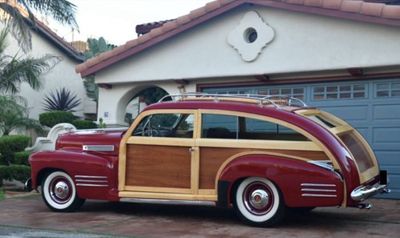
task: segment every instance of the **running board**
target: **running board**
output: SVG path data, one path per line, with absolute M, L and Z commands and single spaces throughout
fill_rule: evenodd
M 120 201 L 122 202 L 137 203 L 154 204 L 173 205 L 191 205 L 210 206 L 215 206 L 216 204 L 215 202 L 209 201 L 201 201 L 181 200 L 168 200 L 154 199 L 150 199 L 130 198 L 121 198 Z

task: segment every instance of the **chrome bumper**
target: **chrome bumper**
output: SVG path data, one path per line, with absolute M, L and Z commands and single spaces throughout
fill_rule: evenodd
M 365 186 L 361 186 L 354 189 L 351 193 L 351 198 L 356 201 L 363 201 L 368 198 L 376 194 L 381 193 L 387 193 L 391 191 L 388 189 L 387 188 L 387 184 L 381 184 L 377 183 L 377 184 Z

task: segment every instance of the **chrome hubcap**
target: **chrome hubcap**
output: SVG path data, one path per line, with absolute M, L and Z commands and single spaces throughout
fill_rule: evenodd
M 243 202 L 247 210 L 251 213 L 258 216 L 263 215 L 268 213 L 273 206 L 274 202 L 274 198 L 273 193 L 268 185 L 264 183 L 259 181 L 255 181 L 247 185 L 243 192 Z
M 68 197 L 69 193 L 69 189 L 68 185 L 64 182 L 62 181 L 56 182 L 54 192 L 56 197 L 58 197 L 60 199 L 66 199 Z
M 267 192 L 263 190 L 259 189 L 253 191 L 250 198 L 250 202 L 251 206 L 257 209 L 262 209 L 266 207 L 268 205 L 269 201 L 269 196 Z

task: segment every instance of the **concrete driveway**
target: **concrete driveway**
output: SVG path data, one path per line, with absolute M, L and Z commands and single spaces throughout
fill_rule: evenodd
M 375 207 L 369 210 L 334 208 L 319 208 L 306 215 L 291 215 L 281 226 L 274 228 L 256 228 L 243 225 L 235 216 L 232 210 L 227 210 L 210 207 L 160 205 L 121 203 L 116 204 L 107 202 L 87 201 L 78 213 L 53 213 L 42 202 L 40 195 L 35 194 L 27 197 L 11 198 L 0 201 L 0 229 L 28 228 L 38 232 L 50 230 L 53 234 L 67 232 L 90 233 L 96 238 L 96 234 L 101 234 L 101 237 L 116 236 L 155 237 L 269 237 L 349 237 L 353 238 L 360 237 L 397 237 L 400 233 L 400 200 L 371 200 Z

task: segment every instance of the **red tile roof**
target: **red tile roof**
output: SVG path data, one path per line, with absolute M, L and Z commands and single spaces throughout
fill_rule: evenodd
M 51 43 L 63 52 L 72 59 L 80 63 L 84 61 L 84 55 L 76 49 L 73 46 L 58 35 L 46 25 L 42 22 L 36 19 L 35 21 L 35 25 L 31 27 L 33 31 L 35 31 L 51 42 Z
M 136 25 L 135 29 L 138 36 L 148 33 L 153 29 L 156 28 L 160 27 L 166 23 L 170 21 L 176 20 L 174 19 L 169 19 L 171 20 L 166 20 L 154 22 L 147 23 Z
M 328 16 L 372 23 L 396 26 L 400 26 L 400 6 L 382 4 L 351 0 L 217 0 L 206 4 L 205 6 L 194 10 L 189 13 L 152 30 L 136 39 L 129 41 L 122 45 L 110 51 L 104 53 L 81 64 L 76 67 L 76 71 L 83 77 L 93 74 L 118 62 L 144 50 L 158 43 L 206 21 L 223 13 L 244 4 L 252 4 L 298 12 Z

